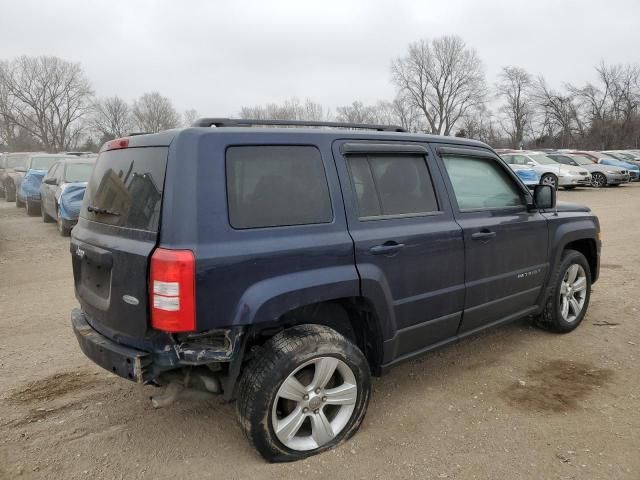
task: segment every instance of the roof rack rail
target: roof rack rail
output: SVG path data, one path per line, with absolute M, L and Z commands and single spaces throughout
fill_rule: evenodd
M 234 127 L 257 126 L 276 126 L 299 127 L 323 127 L 334 128 L 357 129 L 382 131 L 393 132 L 404 132 L 408 131 L 400 126 L 392 125 L 363 124 L 355 123 L 332 122 L 316 121 L 282 120 L 233 119 L 226 118 L 200 118 L 191 125 L 194 127 Z

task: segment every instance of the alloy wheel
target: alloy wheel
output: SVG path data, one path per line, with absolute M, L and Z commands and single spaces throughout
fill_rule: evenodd
M 591 183 L 593 187 L 600 188 L 606 185 L 606 179 L 604 175 L 599 173 L 593 173 Z
M 276 395 L 272 410 L 272 427 L 277 437 L 283 445 L 293 450 L 303 451 L 316 449 L 332 441 L 347 425 L 355 409 L 358 392 L 358 387 L 354 373 L 346 363 L 334 357 L 316 357 L 303 364 L 291 373 L 281 385 Z
M 557 183 L 556 178 L 552 175 L 545 175 L 542 179 L 541 184 L 545 185 L 549 185 L 553 187 L 555 190 L 557 187 Z
M 578 264 L 572 264 L 565 272 L 560 289 L 560 309 L 562 317 L 566 322 L 571 323 L 575 321 L 581 313 L 584 306 L 587 294 L 587 282 L 586 273 L 583 267 Z

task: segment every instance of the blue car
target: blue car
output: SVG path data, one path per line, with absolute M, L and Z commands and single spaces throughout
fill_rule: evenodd
M 634 164 L 623 161 L 610 158 L 602 158 L 597 162 L 601 164 L 614 166 L 623 168 L 627 169 L 629 173 L 630 181 L 636 181 L 640 180 L 640 167 Z
M 534 169 L 526 167 L 522 167 L 517 165 L 509 164 L 509 166 L 514 172 L 522 181 L 528 188 L 533 188 L 540 183 L 540 177 Z
M 77 222 L 85 190 L 95 163 L 95 158 L 68 157 L 52 166 L 45 176 L 40 187 L 40 192 L 42 200 L 42 206 L 41 210 L 42 218 L 45 223 L 56 222 L 61 235 L 68 236 L 72 228 Z
M 40 184 L 47 171 L 53 164 L 65 158 L 67 156 L 51 154 L 31 154 L 28 159 L 27 164 L 25 168 L 15 170 L 20 173 L 16 180 L 16 207 L 27 207 L 27 213 L 32 216 L 40 214 Z

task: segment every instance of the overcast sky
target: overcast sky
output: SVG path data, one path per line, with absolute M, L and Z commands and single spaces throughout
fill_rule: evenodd
M 282 101 L 291 97 L 310 98 L 332 108 L 359 100 L 367 103 L 395 96 L 390 79 L 390 60 L 404 54 L 410 41 L 456 33 L 478 51 L 491 84 L 504 65 L 518 65 L 536 74 L 543 74 L 552 85 L 559 86 L 564 82 L 582 83 L 593 78 L 593 66 L 603 59 L 611 63 L 640 62 L 640 0 L 460 0 L 434 1 L 368 0 L 313 1 L 119 0 L 0 0 L 0 59 L 23 55 L 54 55 L 81 63 L 98 96 L 119 95 L 128 100 L 153 90 L 171 98 L 180 111 L 194 107 L 201 115 L 236 115 L 240 107 Z

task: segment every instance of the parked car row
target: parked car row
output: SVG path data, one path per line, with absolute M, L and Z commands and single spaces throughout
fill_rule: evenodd
M 505 161 L 526 184 L 531 187 L 539 183 L 553 186 L 555 188 L 573 189 L 580 186 L 589 186 L 599 188 L 610 186 L 616 186 L 633 181 L 640 181 L 640 151 L 601 151 L 550 150 L 540 151 L 510 150 L 497 150 Z M 538 177 L 538 181 L 534 181 L 534 175 Z
M 60 154 L 50 154 L 38 152 L 23 152 L 0 155 L 0 197 L 4 197 L 6 202 L 15 202 L 18 208 L 26 207 L 26 213 L 31 216 L 41 215 L 43 221 L 47 223 L 56 222 L 61 235 L 68 236 L 78 219 L 80 207 L 88 179 L 96 159 L 96 155 L 77 152 L 67 152 Z

